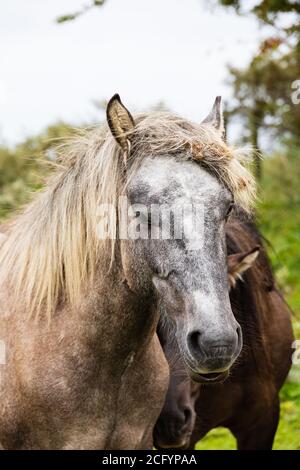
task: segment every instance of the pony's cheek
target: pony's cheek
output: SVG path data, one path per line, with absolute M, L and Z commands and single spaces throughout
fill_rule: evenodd
M 171 292 L 171 288 L 167 280 L 162 279 L 155 275 L 152 278 L 152 280 L 153 284 L 156 290 L 156 293 L 160 300 L 163 301 L 171 300 L 172 297 Z
M 140 294 L 150 292 L 152 287 L 151 278 L 150 272 L 144 256 L 138 251 L 137 247 L 137 243 L 129 240 L 121 241 L 121 254 L 122 270 L 125 278 L 130 289 L 137 294 Z
M 157 276 L 153 276 L 152 281 L 155 288 L 159 304 L 168 317 L 173 323 L 177 323 L 178 318 L 180 318 L 184 308 L 184 304 L 181 298 L 178 297 L 176 290 L 171 284 L 168 280 L 162 279 Z

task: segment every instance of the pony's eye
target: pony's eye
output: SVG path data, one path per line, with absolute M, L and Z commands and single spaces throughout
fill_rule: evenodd
M 141 217 L 141 218 L 144 223 L 148 223 L 149 228 L 151 225 L 151 214 L 148 214 L 148 216 L 144 216 L 144 215 L 140 210 L 136 210 L 134 214 L 134 217 L 137 218 Z
M 159 268 L 155 270 L 155 275 L 156 273 L 158 277 L 163 280 L 168 280 L 170 276 L 177 272 L 175 270 L 165 271 Z
M 234 206 L 234 202 L 231 202 L 228 208 L 226 215 L 226 219 L 227 219 L 232 211 Z

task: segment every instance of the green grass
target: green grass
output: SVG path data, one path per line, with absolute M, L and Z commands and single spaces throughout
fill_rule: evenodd
M 218 428 L 214 429 L 207 434 L 203 439 L 196 444 L 195 449 L 200 450 L 236 450 L 236 443 L 235 439 L 229 431 L 222 427 Z

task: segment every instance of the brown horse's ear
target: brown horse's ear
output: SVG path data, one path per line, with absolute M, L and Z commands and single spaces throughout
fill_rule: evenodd
M 260 247 L 257 245 L 251 250 L 247 252 L 234 254 L 228 256 L 228 273 L 229 283 L 230 289 L 234 287 L 238 279 L 241 279 L 242 274 L 253 265 L 259 253 Z
M 221 96 L 217 96 L 215 100 L 214 104 L 210 112 L 206 118 L 201 122 L 207 124 L 208 124 L 215 128 L 217 130 L 224 136 L 225 132 L 224 121 L 221 102 Z
M 108 124 L 113 135 L 118 143 L 126 154 L 129 154 L 130 150 L 130 135 L 134 128 L 135 124 L 133 118 L 130 113 L 122 103 L 119 95 L 115 94 L 108 103 L 106 111 L 107 118 Z

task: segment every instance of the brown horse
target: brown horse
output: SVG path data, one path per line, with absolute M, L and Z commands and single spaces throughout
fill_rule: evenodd
M 227 224 L 226 230 L 229 259 L 229 279 L 232 289 L 230 293 L 231 304 L 235 317 L 242 326 L 244 346 L 241 356 L 232 369 L 229 377 L 224 383 L 208 386 L 204 386 L 194 382 L 186 377 L 181 359 L 176 358 L 176 346 L 170 337 L 167 327 L 160 328 L 159 335 L 167 358 L 170 364 L 171 378 L 164 408 L 156 425 L 154 433 L 154 443 L 158 448 L 171 447 L 194 448 L 195 444 L 213 428 L 223 426 L 229 429 L 236 438 L 238 449 L 245 450 L 271 449 L 279 420 L 279 402 L 278 393 L 290 369 L 293 336 L 289 309 L 275 285 L 271 269 L 258 232 L 254 224 L 235 218 Z M 260 247 L 260 254 L 255 264 L 244 275 L 244 282 L 236 278 L 255 260 L 247 252 L 255 243 Z M 246 251 L 244 255 L 239 253 Z
M 108 126 L 85 133 L 61 152 L 56 173 L 46 187 L 11 225 L 0 245 L 0 339 L 6 350 L 6 364 L 1 366 L 0 397 L 0 441 L 6 449 L 55 448 L 139 449 L 151 447 L 153 428 L 162 407 L 168 382 L 168 368 L 156 334 L 160 311 L 174 323 L 181 356 L 194 378 L 215 375 L 215 381 L 222 379 L 239 354 L 242 346 L 240 327 L 231 310 L 228 293 L 224 227 L 234 199 L 248 208 L 253 194 L 253 178 L 241 163 L 242 151 L 229 148 L 224 141 L 219 98 L 204 124 L 194 124 L 167 113 L 149 113 L 133 118 L 116 94 L 109 103 L 107 110 Z M 202 239 L 191 237 L 191 217 L 187 216 L 187 233 L 175 238 L 175 225 L 171 224 L 169 237 L 159 235 L 160 221 L 150 219 L 148 209 L 155 205 L 162 206 L 161 216 L 168 216 L 168 208 L 190 206 L 192 200 L 199 203 L 203 230 Z M 124 198 L 128 204 L 128 212 L 123 207 Z

